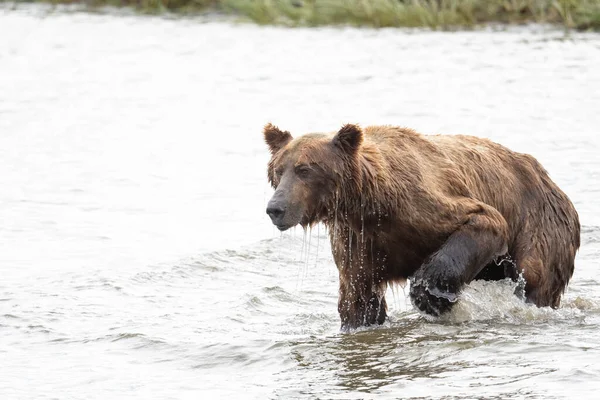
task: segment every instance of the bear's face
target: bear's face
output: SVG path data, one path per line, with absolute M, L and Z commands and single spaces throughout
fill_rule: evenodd
M 272 154 L 268 169 L 268 178 L 275 191 L 267 206 L 267 213 L 279 230 L 283 231 L 298 224 L 305 227 L 325 220 L 335 205 L 336 193 L 355 167 L 355 154 L 362 140 L 362 131 L 356 125 L 345 125 L 336 135 L 320 134 L 308 134 L 294 140 L 289 132 L 280 130 L 269 123 L 264 130 L 265 139 Z

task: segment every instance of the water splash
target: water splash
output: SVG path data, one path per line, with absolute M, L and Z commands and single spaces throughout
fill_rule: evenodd
M 591 299 L 584 298 L 578 296 L 571 299 L 572 298 L 563 299 L 562 303 L 561 308 L 568 309 L 575 309 L 583 311 L 590 311 L 600 313 L 600 301 L 596 301 Z
M 437 321 L 456 323 L 491 320 L 500 321 L 517 324 L 528 324 L 573 319 L 584 319 L 584 314 L 578 307 L 562 307 L 556 310 L 549 307 L 539 307 L 525 302 L 514 292 L 519 290 L 519 282 L 514 282 L 509 279 L 500 281 L 474 281 L 465 287 L 457 303 L 449 314 L 441 316 Z
M 550 322 L 571 321 L 582 322 L 586 317 L 600 312 L 600 302 L 578 296 L 573 298 L 567 297 L 563 299 L 561 306 L 557 310 L 550 307 L 538 307 L 533 304 L 527 303 L 514 292 L 519 290 L 520 283 L 506 279 L 501 281 L 486 281 L 482 280 L 474 281 L 464 287 L 457 302 L 450 312 L 439 317 L 434 317 L 418 312 L 412 305 L 406 289 L 407 284 L 393 283 L 388 284 L 387 298 L 393 298 L 393 302 L 387 303 L 390 308 L 389 313 L 392 317 L 392 321 L 397 318 L 402 320 L 411 315 L 419 315 L 431 323 L 458 324 L 472 322 L 493 321 L 500 324 L 504 323 L 520 325 L 532 325 Z M 403 295 L 399 293 L 398 287 L 403 290 Z M 401 304 L 402 297 L 406 301 Z

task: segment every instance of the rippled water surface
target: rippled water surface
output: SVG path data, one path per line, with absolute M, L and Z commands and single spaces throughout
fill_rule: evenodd
M 0 8 L 0 377 L 0 399 L 342 398 L 534 398 L 538 399 L 595 398 L 600 385 L 600 34 L 577 33 L 565 38 L 563 32 L 541 27 L 449 33 L 385 29 L 288 29 L 199 20 L 47 12 L 40 8 Z M 465 133 L 487 137 L 538 158 L 575 203 L 583 223 L 582 244 L 573 279 L 559 310 L 539 309 L 519 302 L 510 283 L 473 282 L 451 315 L 430 322 L 414 311 L 402 287 L 388 290 L 391 320 L 381 327 L 341 335 L 337 313 L 337 277 L 324 227 L 279 234 L 263 212 L 271 192 L 265 174 L 268 153 L 260 129 L 269 120 L 294 133 L 334 129 L 346 122 L 404 124 L 426 133 Z

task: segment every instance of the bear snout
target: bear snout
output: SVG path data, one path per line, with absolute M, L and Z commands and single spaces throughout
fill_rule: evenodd
M 283 222 L 285 214 L 285 207 L 273 201 L 270 201 L 267 207 L 266 212 L 271 219 L 273 224 L 277 226 L 280 230 L 284 230 L 288 228 Z

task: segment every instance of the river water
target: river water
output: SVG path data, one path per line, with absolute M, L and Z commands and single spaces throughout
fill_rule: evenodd
M 0 399 L 245 399 L 472 398 L 596 399 L 600 383 L 600 34 L 571 33 L 540 26 L 447 33 L 415 30 L 334 28 L 291 29 L 196 19 L 174 19 L 115 14 L 49 12 L 49 8 L 3 6 L 0 14 Z M 513 297 L 511 283 L 472 283 L 451 315 L 431 321 L 416 313 L 401 286 L 387 292 L 391 320 L 381 327 L 341 334 L 336 307 L 338 281 L 324 226 L 305 233 L 299 228 L 281 235 L 263 211 L 272 192 L 266 181 L 267 150 L 260 129 L 269 120 L 294 133 L 333 130 L 347 122 L 406 125 L 426 133 L 466 133 L 486 137 L 538 158 L 575 203 L 582 221 L 582 244 L 572 281 L 559 310 L 534 308 Z

